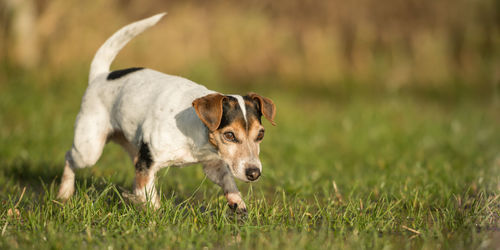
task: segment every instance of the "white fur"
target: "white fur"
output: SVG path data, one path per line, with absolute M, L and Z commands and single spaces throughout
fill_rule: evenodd
M 141 143 L 147 143 L 153 159 L 161 166 L 186 165 L 215 159 L 217 155 L 212 145 L 208 143 L 207 129 L 198 117 L 192 105 L 193 100 L 214 92 L 200 85 L 183 78 L 164 74 L 150 69 L 144 69 L 115 80 L 106 80 L 107 73 L 97 77 L 95 81 L 90 84 L 84 96 L 80 113 L 78 117 L 75 133 L 75 146 L 77 150 L 71 151 L 76 167 L 86 167 L 85 162 L 78 161 L 83 150 L 89 155 L 86 149 L 88 133 L 92 130 L 102 130 L 101 128 L 107 128 L 105 133 L 112 131 L 121 131 L 129 142 L 138 149 Z M 98 124 L 79 124 L 87 116 L 94 121 L 103 121 Z M 96 148 L 92 146 L 88 151 L 92 151 Z M 85 138 L 80 142 L 79 138 Z
M 167 166 L 183 166 L 201 162 L 208 176 L 223 188 L 224 192 L 230 195 L 230 202 L 237 203 L 242 210 L 245 206 L 234 183 L 233 178 L 228 178 L 229 168 L 220 157 L 216 149 L 208 140 L 208 130 L 197 115 L 192 105 L 193 100 L 215 92 L 182 77 L 168 75 L 149 69 L 143 69 L 113 80 L 107 80 L 110 65 L 117 54 L 131 39 L 159 21 L 164 14 L 159 14 L 125 26 L 110 37 L 98 50 L 92 62 L 89 78 L 89 85 L 82 99 L 81 108 L 76 120 L 73 147 L 66 154 L 67 162 L 58 197 L 65 200 L 74 192 L 74 169 L 87 167 L 94 165 L 100 156 L 109 136 L 114 133 L 123 133 L 125 140 L 122 145 L 135 160 L 142 143 L 148 145 L 154 165 L 151 169 L 152 179 L 159 168 Z M 159 206 L 153 181 L 149 179 L 144 190 L 134 190 L 139 199 L 145 200 L 146 196 L 150 196 L 155 207 Z M 244 115 L 246 120 L 246 110 L 242 96 L 236 96 Z M 244 170 L 240 169 L 239 178 L 244 179 Z
M 81 107 L 75 126 L 75 136 L 73 148 L 67 155 L 74 168 L 81 168 L 95 164 L 101 153 L 105 142 L 104 137 L 114 131 L 121 131 L 127 140 L 138 150 L 141 143 L 148 144 L 154 161 L 162 166 L 181 165 L 191 164 L 216 159 L 217 155 L 213 147 L 208 142 L 206 128 L 197 116 L 192 106 L 192 100 L 215 92 L 184 78 L 165 74 L 149 69 L 140 70 L 114 80 L 107 80 L 110 64 L 119 51 L 134 37 L 158 22 L 166 14 L 162 13 L 125 26 L 110 37 L 98 50 L 92 62 L 88 88 L 83 98 Z

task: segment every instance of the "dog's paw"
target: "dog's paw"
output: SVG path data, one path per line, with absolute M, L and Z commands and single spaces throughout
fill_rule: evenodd
M 57 195 L 57 199 L 63 202 L 65 202 L 74 194 L 75 190 L 73 185 L 68 185 L 63 183 L 60 188 Z
M 227 193 L 226 196 L 228 202 L 228 206 L 235 212 L 241 214 L 247 214 L 247 210 L 246 205 L 242 199 L 239 193 Z
M 232 211 L 238 213 L 236 214 L 241 214 L 246 215 L 248 213 L 246 208 L 245 205 L 241 206 L 237 205 L 239 204 L 233 203 L 234 204 L 228 203 L 228 205 L 231 209 Z

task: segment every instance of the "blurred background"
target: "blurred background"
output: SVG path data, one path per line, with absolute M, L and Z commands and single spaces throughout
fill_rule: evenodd
M 349 85 L 382 88 L 391 91 L 397 91 L 403 88 L 446 89 L 464 88 L 485 93 L 497 93 L 500 76 L 500 42 L 499 17 L 500 2 L 493 0 L 392 0 L 381 2 L 376 0 L 330 1 L 271 0 L 253 1 L 157 1 L 103 0 L 89 1 L 67 0 L 4 0 L 0 5 L 0 60 L 4 70 L 1 81 L 6 82 L 5 67 L 47 72 L 51 75 L 78 70 L 85 71 L 98 47 L 116 30 L 128 23 L 164 11 L 170 14 L 156 27 L 134 40 L 116 60 L 115 68 L 134 66 L 147 66 L 164 72 L 192 77 L 198 80 L 244 85 L 268 82 L 287 86 L 328 88 Z

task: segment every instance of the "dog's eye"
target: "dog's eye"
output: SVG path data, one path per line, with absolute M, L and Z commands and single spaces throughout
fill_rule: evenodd
M 261 141 L 263 139 L 264 135 L 264 130 L 260 130 L 258 134 L 256 139 L 257 141 Z
M 222 135 L 224 135 L 224 139 L 231 142 L 237 142 L 236 138 L 233 132 L 226 132 Z

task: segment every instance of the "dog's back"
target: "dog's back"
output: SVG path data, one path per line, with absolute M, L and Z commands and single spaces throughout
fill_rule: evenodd
M 109 123 L 110 129 L 121 131 L 129 142 L 136 146 L 148 137 L 155 138 L 168 137 L 169 140 L 159 140 L 156 144 L 151 141 L 153 147 L 164 148 L 172 148 L 165 144 L 173 143 L 177 147 L 188 138 L 199 137 L 188 133 L 204 131 L 204 126 L 197 116 L 192 106 L 192 100 L 214 92 L 205 87 L 182 77 L 169 75 L 150 69 L 141 69 L 116 79 L 107 79 L 113 72 L 100 76 L 94 80 L 93 84 L 88 87 L 84 97 L 87 102 L 82 102 L 81 112 L 88 110 L 95 113 L 95 102 L 99 103 L 107 113 L 111 114 Z M 161 131 L 167 131 L 171 134 L 161 136 L 144 134 L 144 130 L 153 133 L 160 129 L 151 129 L 152 126 L 169 127 Z M 200 134 L 198 144 L 207 142 L 204 136 Z M 198 126 L 190 130 L 182 131 L 190 126 Z M 143 129 L 142 133 L 137 133 L 137 129 Z

